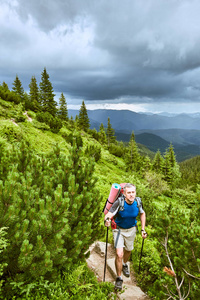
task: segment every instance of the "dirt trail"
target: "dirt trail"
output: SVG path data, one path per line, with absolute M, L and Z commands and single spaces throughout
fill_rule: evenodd
M 88 259 L 87 260 L 88 267 L 93 270 L 99 281 L 103 281 L 104 275 L 105 253 L 106 244 L 102 242 L 95 242 L 90 248 L 90 255 Z M 151 298 L 148 298 L 146 294 L 137 286 L 137 282 L 132 271 L 129 278 L 124 277 L 123 275 L 123 293 L 119 292 L 117 293 L 118 299 L 133 300 L 148 300 Z M 112 282 L 114 285 L 116 276 L 114 259 L 115 261 L 115 254 L 114 247 L 110 244 L 108 244 L 107 249 L 107 265 L 105 277 L 105 281 Z M 130 266 L 129 264 L 129 268 L 130 270 Z
M 32 118 L 30 117 L 29 116 L 27 111 L 25 111 L 24 115 L 26 115 L 26 116 L 28 120 L 28 121 L 32 122 Z

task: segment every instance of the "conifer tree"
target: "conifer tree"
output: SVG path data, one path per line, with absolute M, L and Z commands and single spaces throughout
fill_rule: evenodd
M 54 99 L 55 94 L 53 92 L 53 88 L 51 83 L 49 79 L 49 75 L 46 70 L 46 68 L 45 67 L 41 75 L 41 81 L 39 85 L 40 87 L 39 102 L 40 102 L 42 107 L 42 111 L 47 112 L 48 112 L 53 116 L 55 116 L 57 112 L 56 104 L 57 106 L 57 104 L 55 100 Z
M 31 109 L 36 112 L 40 110 L 41 107 L 39 101 L 39 90 L 35 76 L 32 76 L 31 81 L 29 85 L 29 89 L 30 89 L 29 93 L 29 97 L 30 105 Z
M 75 128 L 79 128 L 79 116 L 77 115 L 76 114 L 74 122 Z
M 3 81 L 2 86 L 5 91 L 9 91 L 9 88 L 7 84 Z
M 79 127 L 80 129 L 85 131 L 87 132 L 90 126 L 90 123 L 86 107 L 84 101 L 82 101 L 82 104 L 80 108 L 79 113 L 78 121 Z
M 150 170 L 151 168 L 151 162 L 149 157 L 147 156 L 146 156 L 142 158 L 142 162 L 140 159 L 142 166 L 141 167 L 143 172 L 146 172 Z
M 138 150 L 137 145 L 135 141 L 135 137 L 134 132 L 132 132 L 129 144 L 130 150 L 130 154 L 131 164 L 137 164 L 139 153 L 138 155 Z
M 128 151 L 125 158 L 127 166 L 130 170 L 134 170 L 138 171 L 140 167 L 140 156 L 138 152 L 138 148 L 136 143 L 135 141 L 135 137 L 134 132 L 132 132 L 129 143 L 128 147 Z
M 68 121 L 69 120 L 68 116 L 68 112 L 67 107 L 66 99 L 63 93 L 61 93 L 61 95 L 59 99 L 59 104 L 58 115 L 60 119 L 64 121 Z
M 152 165 L 152 169 L 159 173 L 160 172 L 162 172 L 163 168 L 164 159 L 163 158 L 159 150 L 156 152 L 156 153 L 155 157 L 154 157 Z
M 101 123 L 100 126 L 98 134 L 99 136 L 99 141 L 101 144 L 105 144 L 107 140 L 106 135 L 105 129 L 103 123 Z
M 176 164 L 176 159 L 173 146 L 171 143 L 168 149 L 168 154 L 171 166 L 172 166 L 172 169 Z
M 75 119 L 74 121 L 72 114 L 71 117 L 69 119 L 69 124 L 71 128 L 75 128 Z
M 166 151 L 164 155 L 164 161 L 163 165 L 162 172 L 164 176 L 164 178 L 168 183 L 172 183 L 173 178 L 172 175 L 172 168 L 170 158 L 168 154 L 168 151 Z
M 116 140 L 115 133 L 114 128 L 113 130 L 111 123 L 110 124 L 110 119 L 108 116 L 108 119 L 106 131 L 107 141 L 108 147 L 112 144 L 110 143 L 114 143 Z
M 181 176 L 181 175 L 178 164 L 177 164 L 174 152 L 173 147 L 171 144 L 170 146 L 166 151 L 164 156 L 164 160 L 163 169 L 164 178 L 171 186 L 175 186 L 178 182 Z
M 13 83 L 13 87 L 12 89 L 20 98 L 22 103 L 24 100 L 24 89 L 23 89 L 21 81 L 20 82 L 19 78 L 17 74 L 16 77 Z

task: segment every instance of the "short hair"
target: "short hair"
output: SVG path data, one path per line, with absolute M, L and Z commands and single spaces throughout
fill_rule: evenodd
M 126 183 L 124 187 L 123 186 L 124 193 L 126 190 L 126 188 L 130 188 L 134 187 L 136 192 L 136 186 L 135 185 L 130 183 Z

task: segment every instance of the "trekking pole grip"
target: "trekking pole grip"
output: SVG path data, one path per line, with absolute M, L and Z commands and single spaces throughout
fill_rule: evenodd
M 104 226 L 107 221 L 111 221 L 111 220 L 108 216 L 104 221 Z

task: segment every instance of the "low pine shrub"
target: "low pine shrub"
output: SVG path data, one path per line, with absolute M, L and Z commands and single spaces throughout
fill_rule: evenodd
M 7 266 L 4 271 L 5 278 L 7 281 L 5 285 L 5 291 L 10 290 L 9 277 L 18 285 L 23 282 L 31 283 L 40 276 L 43 276 L 45 280 L 54 281 L 60 272 L 64 273 L 68 268 L 78 261 L 84 260 L 86 252 L 91 244 L 101 235 L 102 229 L 102 225 L 100 225 L 101 213 L 101 197 L 98 190 L 95 186 L 97 178 L 93 176 L 94 168 L 94 162 L 89 159 L 85 158 L 81 148 L 77 146 L 74 139 L 74 144 L 67 156 L 61 152 L 59 147 L 55 146 L 52 152 L 47 156 L 37 157 L 27 143 L 23 142 L 9 152 L 2 148 L 0 158 L 1 160 L 0 171 L 2 175 L 0 182 L 0 227 L 8 227 L 7 233 L 9 244 L 5 251 L 0 257 L 0 264 L 6 262 Z M 95 205 L 92 204 L 95 198 Z
M 62 122 L 59 118 L 55 117 L 54 117 L 48 112 L 39 112 L 36 114 L 36 118 L 39 122 L 44 123 L 46 123 L 50 128 L 53 133 L 58 133 L 59 131 L 62 127 Z
M 20 282 L 10 281 L 11 290 L 7 292 L 6 298 L 0 298 L 1 299 L 30 300 L 50 300 L 48 299 L 57 300 L 64 300 L 68 299 L 75 300 L 80 300 L 84 299 L 93 300 L 101 300 L 116 299 L 116 297 L 113 293 L 113 286 L 111 283 L 103 282 L 99 283 L 97 279 L 92 271 L 88 269 L 85 263 L 81 263 L 68 267 L 67 269 L 63 274 L 58 276 L 53 283 L 45 279 L 42 276 L 30 282 L 26 281 Z

